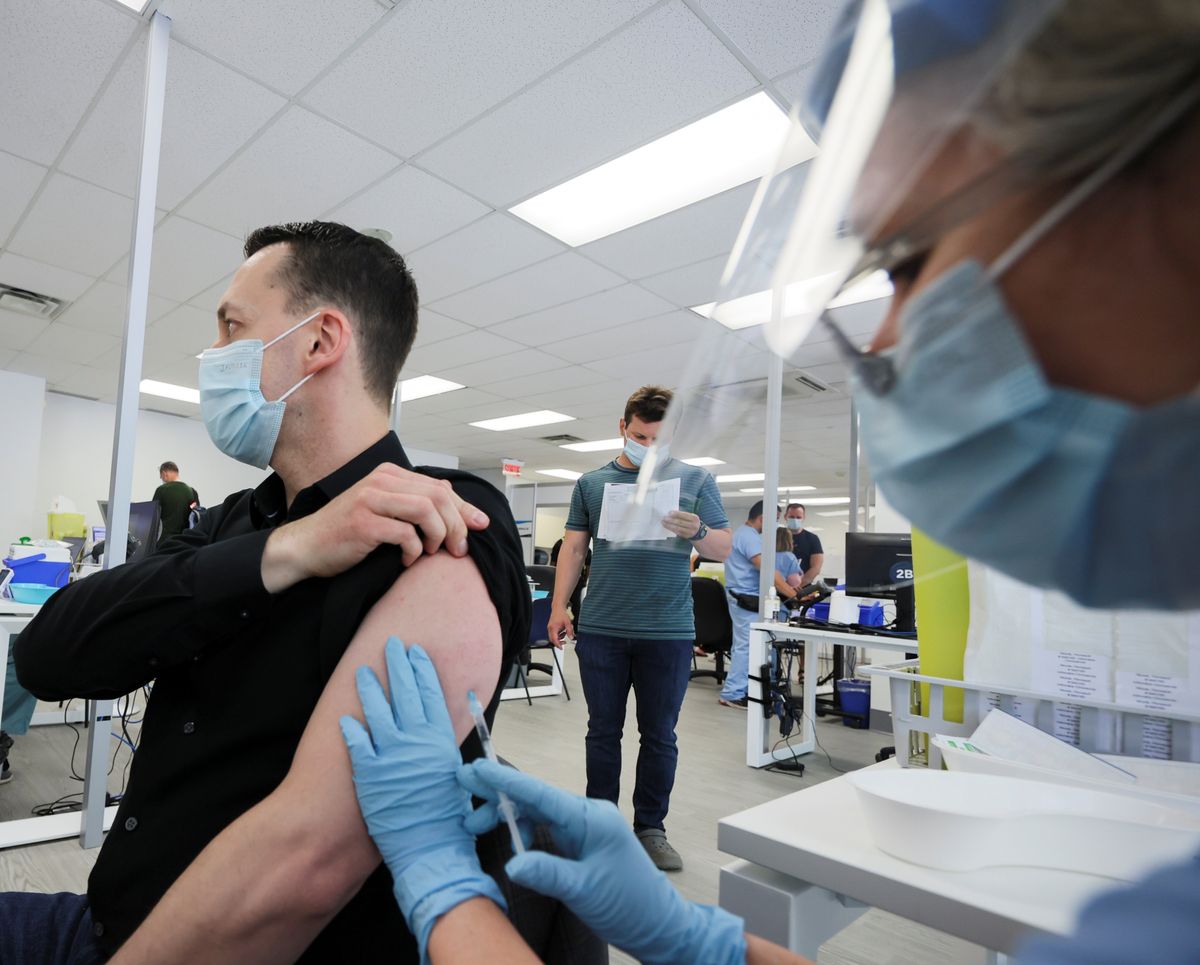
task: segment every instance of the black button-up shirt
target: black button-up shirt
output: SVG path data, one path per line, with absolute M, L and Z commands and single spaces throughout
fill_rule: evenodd
M 275 789 L 287 772 L 305 726 L 330 675 L 367 612 L 404 570 L 398 547 L 382 547 L 338 578 L 306 580 L 272 597 L 261 581 L 261 556 L 272 527 L 314 513 L 386 461 L 412 469 L 397 438 L 391 433 L 323 480 L 299 492 L 287 508 L 282 481 L 273 474 L 256 489 L 233 495 L 207 513 L 199 526 L 167 541 L 151 557 L 78 581 L 52 597 L 20 637 L 14 654 L 20 682 L 42 699 L 117 698 L 154 680 L 126 793 L 89 880 L 88 894 L 94 921 L 104 929 L 101 944 L 110 954 L 127 939 L 183 870 L 220 831 Z M 501 682 L 528 639 L 531 607 L 520 542 L 505 498 L 489 484 L 464 472 L 422 467 L 418 472 L 450 481 L 458 495 L 490 515 L 489 529 L 468 534 L 469 552 L 482 574 L 499 617 L 504 646 Z M 392 895 L 390 876 L 382 865 L 315 941 L 301 961 L 417 961 L 416 950 Z M 465 759 L 481 756 L 474 735 L 462 745 Z M 499 685 L 487 713 L 490 721 L 499 700 Z

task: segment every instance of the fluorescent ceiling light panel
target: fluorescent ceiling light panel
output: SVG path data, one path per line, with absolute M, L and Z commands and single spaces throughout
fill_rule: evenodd
M 764 324 L 770 319 L 772 307 L 772 291 L 763 291 L 722 302 L 712 302 L 692 307 L 692 311 L 704 317 L 713 319 L 731 330 L 738 330 Z M 891 296 L 893 290 L 887 273 L 880 269 L 847 290 L 828 304 L 830 309 Z M 808 302 L 814 289 L 823 289 L 825 278 L 821 278 L 788 284 L 784 294 L 783 317 L 788 317 L 812 310 L 814 306 Z
M 722 483 L 753 482 L 762 481 L 766 478 L 763 473 L 751 473 L 747 474 L 718 475 L 715 482 Z
M 139 385 L 139 391 L 144 394 L 157 396 L 195 404 L 199 404 L 200 396 L 198 389 L 191 388 L 144 378 Z
M 814 497 L 804 499 L 805 507 L 818 506 L 846 505 L 850 502 L 849 497 Z
M 725 464 L 723 460 L 720 460 L 713 457 L 703 456 L 705 457 L 698 457 L 683 459 L 681 461 L 692 466 L 703 467 L 721 465 Z
M 765 92 L 759 92 L 516 205 L 510 212 L 571 246 L 582 245 L 757 179 L 770 168 L 788 131 L 788 118 Z M 798 154 L 797 161 L 806 160 L 818 153 L 814 143 L 807 154 Z
M 431 396 L 464 388 L 462 384 L 428 375 L 423 375 L 400 381 L 400 402 L 407 402 Z
M 567 444 L 559 446 L 565 449 L 578 452 L 593 452 L 615 450 L 623 449 L 624 443 L 624 439 L 620 437 L 613 439 Z
M 781 486 L 776 490 L 780 493 L 802 492 L 809 491 L 814 491 L 816 487 L 810 486 Z M 739 490 L 743 493 L 753 493 L 762 494 L 765 490 L 764 486 L 757 488 L 746 488 Z
M 574 481 L 580 478 L 582 473 L 570 470 L 561 469 L 556 469 L 536 470 L 537 474 Z
M 143 14 L 150 4 L 152 0 L 114 0 L 120 5 L 135 12 L 139 15 Z
M 493 419 L 470 423 L 474 427 L 496 431 L 505 431 L 570 421 L 574 421 L 574 417 L 549 410 L 540 410 L 531 412 Z

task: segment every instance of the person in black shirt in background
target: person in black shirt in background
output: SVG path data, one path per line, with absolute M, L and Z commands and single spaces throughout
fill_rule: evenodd
M 59 591 L 22 634 L 15 654 L 19 679 L 42 698 L 114 698 L 154 681 L 126 794 L 83 895 L 0 895 L 0 961 L 149 961 L 153 962 L 416 961 L 416 948 L 392 900 L 390 879 L 360 817 L 338 718 L 359 713 L 353 674 L 365 662 L 382 672 L 385 641 L 392 633 L 424 645 L 447 684 L 452 722 L 466 758 L 477 756 L 465 694 L 473 688 L 494 714 L 503 675 L 528 636 L 531 607 L 515 525 L 502 494 L 466 472 L 412 468 L 388 423 L 389 400 L 416 331 L 418 292 L 402 258 L 386 244 L 334 223 L 260 228 L 245 243 L 246 258 L 219 304 L 216 341 L 200 362 L 201 412 L 215 445 L 244 462 L 276 470 L 255 490 L 235 494 L 145 560 L 99 574 Z
M 819 536 L 805 528 L 806 509 L 802 503 L 790 503 L 786 508 L 784 522 L 787 528 L 792 534 L 793 552 L 799 562 L 801 573 L 801 586 L 807 586 L 819 577 L 823 564 L 824 557 L 823 548 Z

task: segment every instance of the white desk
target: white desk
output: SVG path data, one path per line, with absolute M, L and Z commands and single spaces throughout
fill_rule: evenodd
M 778 743 L 778 718 L 764 718 L 762 705 L 750 701 L 747 710 L 747 739 L 746 764 L 752 767 L 761 767 L 778 760 L 791 760 L 794 755 L 810 753 L 815 749 L 814 722 L 817 679 L 817 647 L 807 646 L 804 653 L 803 722 L 788 745 L 772 750 L 773 745 Z M 760 676 L 760 667 L 769 660 L 771 638 L 813 644 L 826 643 L 847 647 L 862 647 L 912 653 L 917 651 L 917 639 L 877 635 L 855 634 L 834 630 L 804 628 L 770 622 L 756 622 L 751 625 L 749 653 L 749 671 L 751 678 Z M 747 696 L 761 700 L 763 695 L 761 681 L 749 679 Z
M 1068 933 L 1080 907 L 1096 894 L 1116 886 L 1114 881 L 1089 875 L 1030 868 L 1001 868 L 955 873 L 921 867 L 887 855 L 873 844 L 856 792 L 845 778 L 837 778 L 730 816 L 719 821 L 718 848 L 743 860 L 724 866 L 720 880 L 720 905 L 746 919 L 747 929 L 815 960 L 818 947 L 851 922 L 868 906 L 876 907 L 1005 954 L 1013 952 L 1023 935 L 1034 931 Z M 897 768 L 893 759 L 873 767 Z

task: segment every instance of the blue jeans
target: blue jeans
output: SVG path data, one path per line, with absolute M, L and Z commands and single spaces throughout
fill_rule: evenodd
M 733 642 L 728 670 L 720 696 L 726 700 L 735 700 L 747 697 L 750 624 L 758 619 L 758 615 L 754 612 L 741 609 L 733 598 L 728 598 L 727 602 L 733 626 Z
M 618 802 L 620 787 L 621 741 L 630 686 L 634 689 L 640 744 L 633 797 L 635 831 L 647 828 L 663 829 L 678 760 L 675 728 L 690 676 L 693 640 L 647 640 L 579 632 L 576 647 L 582 685 L 589 714 L 586 748 L 587 797 Z
M 95 944 L 90 911 L 86 895 L 67 893 L 49 894 L 12 892 L 0 894 L 0 965 L 92 965 L 106 961 L 106 956 Z

